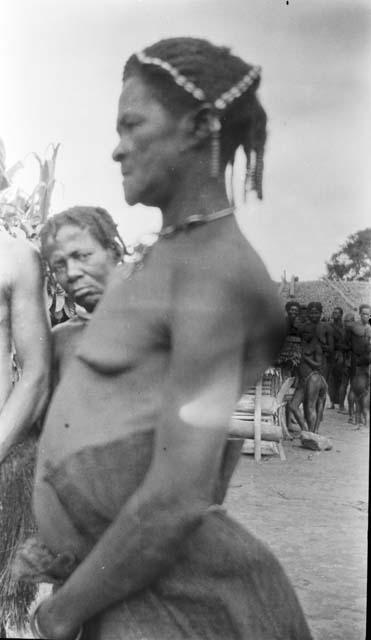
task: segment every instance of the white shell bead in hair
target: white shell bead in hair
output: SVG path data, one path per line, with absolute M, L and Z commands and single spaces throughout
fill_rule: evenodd
M 223 109 L 226 107 L 226 103 L 225 102 L 221 97 L 214 102 L 214 106 L 218 109 Z
M 200 101 L 204 101 L 206 99 L 205 94 L 202 89 L 198 88 L 193 82 L 189 80 L 184 76 L 174 67 L 171 64 L 156 57 L 152 57 L 148 56 L 142 52 L 140 52 L 135 55 L 142 64 L 150 64 L 158 67 L 162 69 L 167 71 L 174 79 L 177 84 L 182 87 L 188 92 L 194 96 L 194 98 Z
M 203 91 L 201 89 L 195 88 L 193 92 L 194 97 L 199 100 L 204 100 L 205 96 Z
M 200 101 L 205 101 L 206 97 L 204 91 L 198 87 L 190 80 L 179 72 L 176 68 L 166 61 L 161 60 L 160 58 L 147 56 L 144 52 L 140 52 L 136 54 L 139 61 L 144 64 L 151 64 L 157 66 L 166 71 L 172 76 L 177 84 L 182 87 L 196 99 Z M 261 67 L 252 67 L 248 73 L 237 83 L 228 90 L 222 94 L 214 101 L 213 106 L 217 109 L 222 110 L 235 99 L 241 96 L 250 86 L 255 79 L 260 75 Z

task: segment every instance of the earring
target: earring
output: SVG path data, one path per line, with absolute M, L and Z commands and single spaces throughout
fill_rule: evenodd
M 251 168 L 251 161 L 250 150 L 246 151 L 245 150 L 246 157 L 245 174 L 243 192 L 243 200 L 246 204 L 248 192 L 251 184 L 251 179 L 252 175 Z
M 219 176 L 220 166 L 220 135 L 221 125 L 220 121 L 218 117 L 214 116 L 212 119 L 210 126 L 211 134 L 211 150 L 210 169 L 210 173 L 211 177 L 216 178 Z

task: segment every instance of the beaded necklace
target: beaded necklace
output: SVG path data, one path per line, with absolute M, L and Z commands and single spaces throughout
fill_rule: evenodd
M 153 242 L 146 244 L 142 244 L 140 251 L 136 251 L 125 260 L 134 266 L 130 276 L 136 270 L 143 267 L 145 257 L 159 240 L 170 238 L 182 231 L 186 231 L 193 227 L 205 224 L 228 216 L 234 214 L 234 207 L 230 207 L 211 213 L 207 215 L 195 214 L 186 218 L 182 223 L 167 226 L 162 228 L 158 234 L 153 234 Z
M 158 238 L 166 238 L 171 236 L 181 231 L 186 230 L 195 225 L 201 225 L 230 215 L 234 213 L 234 207 L 228 207 L 228 208 L 214 212 L 205 216 L 198 214 L 193 215 L 186 218 L 183 222 L 176 225 L 169 225 L 162 228 L 158 235 Z

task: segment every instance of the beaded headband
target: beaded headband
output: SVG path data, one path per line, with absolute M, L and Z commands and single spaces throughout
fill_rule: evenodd
M 182 74 L 171 64 L 156 57 L 151 57 L 140 51 L 136 56 L 140 63 L 156 66 L 169 73 L 173 78 L 176 84 L 180 86 L 197 100 L 201 102 L 206 102 L 207 98 L 203 90 L 195 85 L 192 81 Z M 215 111 L 222 111 L 236 99 L 246 92 L 255 80 L 260 77 L 261 67 L 257 66 L 253 66 L 245 76 L 228 90 L 222 94 L 211 104 Z M 219 173 L 220 157 L 220 130 L 221 128 L 220 117 L 218 113 L 214 113 L 211 125 L 211 177 L 218 177 Z
M 199 101 L 203 102 L 207 99 L 203 90 L 198 87 L 190 80 L 182 74 L 171 64 L 156 57 L 152 57 L 148 56 L 142 52 L 136 54 L 136 56 L 141 63 L 157 66 L 166 71 L 173 77 L 175 82 Z M 251 85 L 260 75 L 261 67 L 253 66 L 250 70 L 241 80 L 220 96 L 213 102 L 213 106 L 219 110 L 223 110 L 237 98 L 247 91 Z

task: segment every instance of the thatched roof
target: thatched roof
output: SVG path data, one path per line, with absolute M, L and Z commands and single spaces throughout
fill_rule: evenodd
M 298 302 L 302 305 L 306 305 L 312 301 L 318 301 L 322 303 L 323 309 L 323 315 L 330 317 L 334 307 L 339 306 L 344 309 L 344 314 L 351 311 L 358 312 L 359 305 L 364 303 L 371 304 L 371 283 L 358 281 L 334 281 L 324 278 L 320 280 L 310 281 L 302 281 L 292 278 L 290 282 L 282 282 L 279 286 L 279 293 L 284 306 L 288 300 L 294 300 Z

